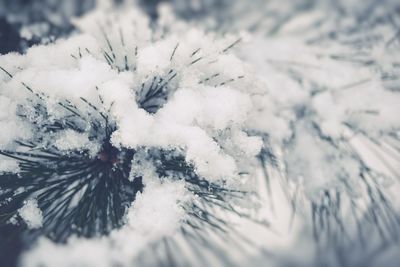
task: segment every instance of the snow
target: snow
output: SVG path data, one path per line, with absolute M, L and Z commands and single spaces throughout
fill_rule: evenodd
M 115 127 L 110 140 L 113 147 L 135 149 L 130 179 L 140 176 L 145 186 L 143 193 L 139 193 L 126 215 L 124 227 L 115 229 L 107 236 L 90 239 L 71 237 L 66 245 L 57 244 L 43 237 L 38 242 L 33 249 L 24 254 L 21 266 L 69 266 L 74 265 L 109 266 L 115 263 L 126 266 L 149 244 L 167 236 L 172 236 L 185 223 L 186 211 L 193 199 L 184 180 L 177 176 L 160 178 L 155 171 L 156 163 L 148 156 L 151 149 L 165 150 L 167 156 L 182 155 L 201 179 L 226 185 L 233 188 L 246 184 L 246 177 L 239 175 L 244 169 L 249 170 L 241 157 L 252 161 L 262 148 L 261 138 L 246 133 L 247 119 L 253 108 L 252 92 L 260 91 L 248 66 L 235 56 L 224 50 L 239 38 L 232 35 L 221 38 L 197 29 L 160 38 L 150 28 L 148 18 L 136 9 L 122 10 L 116 13 L 109 13 L 105 7 L 73 21 L 81 32 L 64 40 L 59 40 L 52 44 L 35 46 L 22 55 L 11 54 L 0 57 L 3 68 L 10 72 L 12 78 L 2 72 L 2 93 L 7 104 L 12 105 L 11 99 L 24 104 L 23 110 L 29 119 L 23 129 L 27 132 L 33 131 L 33 138 L 40 138 L 42 146 L 50 146 L 67 155 L 71 152 L 87 150 L 94 157 L 101 147 L 101 137 L 94 138 L 90 123 L 105 114 Z M 168 94 L 166 100 L 155 113 L 150 113 L 140 106 L 136 95 L 144 94 L 142 84 L 149 86 L 154 76 L 167 79 L 176 73 L 166 87 Z M 70 113 L 58 103 L 65 100 L 78 109 L 84 119 L 83 132 L 72 129 L 59 130 L 44 134 L 35 126 L 47 123 L 50 118 L 64 120 Z M 36 202 L 30 202 L 21 211 L 21 215 L 30 227 L 37 228 L 41 222 L 26 214 L 29 207 L 38 207 Z M 22 138 L 10 132 L 2 132 L 4 146 Z M 48 114 L 37 114 L 31 103 L 42 103 Z M 0 118 L 9 119 L 18 112 L 15 108 Z M 81 99 L 96 107 L 96 112 Z M 11 169 L 3 163 L 3 171 Z M 33 92 L 25 89 L 23 84 L 27 85 Z M 253 88 L 250 92 L 245 88 Z
M 21 170 L 19 170 L 18 162 L 14 160 L 10 160 L 10 159 L 4 156 L 0 156 L 0 174 L 7 173 L 17 173 Z
M 11 146 L 13 141 L 16 139 L 25 139 L 30 138 L 31 134 L 30 130 L 23 121 L 20 120 L 16 114 L 17 106 L 15 101 L 10 98 L 6 96 L 0 95 L 0 129 L 8 129 L 5 131 L 0 131 L 0 150 Z
M 348 48 L 333 45 L 328 47 L 306 45 L 299 36 L 289 37 L 284 34 L 269 40 L 255 36 L 252 41 L 243 45 L 239 52 L 242 58 L 258 66 L 257 72 L 259 77 L 265 85 L 266 90 L 252 102 L 258 107 L 250 114 L 249 127 L 268 134 L 274 143 L 280 143 L 285 149 L 285 160 L 289 177 L 297 181 L 303 181 L 307 195 L 317 195 L 324 189 L 341 188 L 343 176 L 352 181 L 357 180 L 358 172 L 364 166 L 355 160 L 351 151 L 341 151 L 340 145 L 349 138 L 349 132 L 365 134 L 371 138 L 378 139 L 391 134 L 400 128 L 399 121 L 396 115 L 400 113 L 399 104 L 400 96 L 396 91 L 386 90 L 375 68 L 335 60 L 327 56 L 340 49 L 343 54 Z M 333 144 L 323 140 L 321 136 L 332 140 Z M 366 164 L 373 168 L 377 164 Z M 378 53 L 376 47 L 371 53 Z M 292 77 L 286 73 L 292 73 Z
M 110 235 L 105 237 L 88 239 L 75 237 L 70 239 L 67 244 L 56 244 L 45 238 L 41 238 L 33 249 L 23 255 L 20 266 L 29 267 L 42 266 L 47 267 L 60 266 L 58 267 L 79 266 L 102 266 L 106 267 L 112 265 L 129 266 L 132 262 L 141 252 L 146 246 L 164 237 L 172 236 L 185 218 L 185 213 L 183 206 L 190 201 L 191 195 L 186 190 L 183 182 L 179 181 L 174 182 L 166 180 L 161 181 L 156 177 L 148 177 L 145 188 L 143 193 L 139 194 L 134 204 L 127 213 L 126 218 L 126 224 L 120 229 L 113 230 Z
M 340 193 L 351 205 L 359 201 L 368 214 L 371 194 L 364 192 L 367 173 L 373 189 L 387 191 L 399 185 L 395 181 L 398 172 L 400 120 L 399 69 L 398 37 L 393 39 L 393 27 L 385 23 L 359 22 L 369 9 L 354 1 L 338 1 L 339 9 L 327 1 L 315 2 L 310 10 L 304 1 L 272 1 L 267 5 L 262 1 L 222 1 L 218 8 L 212 0 L 181 1 L 175 0 L 173 5 L 164 3 L 160 8 L 160 20 L 153 21 L 139 9 L 122 6 L 113 10 L 109 1 L 99 1 L 100 7 L 82 17 L 72 19 L 77 31 L 70 36 L 50 44 L 34 46 L 22 54 L 0 55 L 0 78 L 0 128 L 5 130 L 0 131 L 0 151 L 22 151 L 16 141 L 41 139 L 41 145 L 51 145 L 63 153 L 87 151 L 95 158 L 101 147 L 104 136 L 93 135 L 93 123 L 101 119 L 100 127 L 106 126 L 101 118 L 104 114 L 114 128 L 110 142 L 115 148 L 135 151 L 128 180 L 141 177 L 145 186 L 143 192 L 139 193 L 127 212 L 123 226 L 106 236 L 93 238 L 71 237 L 64 246 L 43 237 L 23 255 L 22 266 L 130 266 L 148 247 L 166 237 L 173 237 L 186 221 L 187 211 L 196 199 L 189 191 L 188 184 L 175 175 L 159 178 L 156 169 L 158 162 L 151 158 L 152 151 L 163 151 L 167 157 L 182 156 L 200 178 L 234 190 L 260 191 L 253 182 L 262 172 L 275 188 L 267 190 L 271 200 L 280 185 L 289 200 L 290 212 L 295 204 L 302 206 L 298 212 L 304 228 L 295 231 L 311 232 L 309 203 L 326 207 L 323 196 L 329 192 Z M 66 100 L 83 113 L 82 131 L 70 129 L 43 134 L 38 128 L 49 120 L 66 118 L 70 113 L 58 104 Z M 30 229 L 41 228 L 43 216 L 36 200 L 30 198 L 18 212 Z M 21 169 L 17 161 L 0 155 L 0 174 L 19 173 Z M 259 166 L 259 153 L 269 149 L 276 154 L 278 169 L 267 159 L 267 166 Z M 149 102 L 155 106 L 153 111 L 148 111 L 141 101 L 154 89 L 165 84 L 160 94 Z M 22 28 L 21 35 L 29 40 L 40 29 L 34 25 Z M 378 6 L 371 11 L 371 20 L 383 20 L 387 11 Z M 298 232 L 288 239 L 313 243 Z M 47 112 L 37 114 L 36 103 L 42 103 Z M 350 222 L 347 229 L 351 237 L 356 236 Z M 281 211 L 277 209 L 269 213 L 279 217 Z M 285 222 L 294 218 L 286 214 Z M 398 203 L 393 211 L 398 214 Z M 309 247 L 305 245 L 308 259 Z M 241 203 L 232 201 L 235 207 Z M 255 207 L 246 207 L 255 212 Z
M 100 150 L 100 148 L 98 144 L 90 142 L 89 137 L 87 133 L 79 133 L 70 129 L 69 129 L 59 133 L 54 142 L 55 147 L 61 151 L 85 150 L 89 150 L 91 155 L 93 155 Z
M 19 214 L 24 221 L 30 229 L 34 229 L 42 227 L 43 217 L 42 211 L 40 209 L 36 200 L 32 199 L 30 199 L 25 202 L 22 208 L 19 209 Z
M 358 176 L 359 171 L 358 162 L 353 159 L 348 155 L 336 150 L 335 148 L 313 136 L 312 130 L 307 129 L 308 125 L 303 125 L 299 123 L 296 127 L 296 133 L 297 137 L 293 146 L 287 154 L 287 161 L 288 171 L 291 176 L 303 183 L 307 194 L 312 198 L 319 194 L 323 189 L 328 190 L 336 187 L 337 188 L 341 186 L 339 179 L 345 178 L 349 184 L 353 182 L 351 180 Z M 302 152 L 307 151 L 307 153 Z

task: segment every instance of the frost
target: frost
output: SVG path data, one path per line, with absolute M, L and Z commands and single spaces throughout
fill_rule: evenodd
M 22 208 L 19 209 L 19 214 L 25 222 L 27 224 L 28 228 L 33 229 L 42 227 L 43 220 L 43 216 L 42 212 L 38 206 L 38 204 L 36 200 L 30 199 L 32 200 L 27 200 L 24 204 Z

